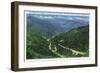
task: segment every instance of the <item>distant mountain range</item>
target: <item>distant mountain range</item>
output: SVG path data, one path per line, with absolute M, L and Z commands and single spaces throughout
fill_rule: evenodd
M 44 14 L 46 15 L 38 14 L 27 14 L 27 30 L 30 31 L 34 31 L 39 32 L 48 38 L 49 38 L 53 36 L 59 35 L 61 33 L 66 32 L 74 28 L 82 27 L 83 26 L 87 26 L 89 23 L 89 17 L 87 16 L 75 16 L 61 15 L 48 15 Z

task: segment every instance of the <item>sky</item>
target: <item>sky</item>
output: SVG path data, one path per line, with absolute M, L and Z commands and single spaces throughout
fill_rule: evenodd
M 72 14 L 66 14 L 68 13 L 61 15 L 63 14 L 52 14 L 54 13 L 46 14 L 41 14 L 43 13 L 39 14 L 33 14 L 35 13 L 31 14 L 33 13 L 29 14 L 26 15 L 30 16 L 33 16 L 40 19 L 52 19 L 50 20 L 55 19 L 61 19 L 74 20 L 82 20 L 88 22 L 89 22 L 89 15 L 84 15 L 76 14 L 78 15 Z

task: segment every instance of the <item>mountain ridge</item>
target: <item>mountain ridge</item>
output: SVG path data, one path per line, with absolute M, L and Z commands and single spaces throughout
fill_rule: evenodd
M 57 19 L 59 18 L 53 19 L 44 19 L 46 20 L 37 18 L 34 16 L 27 16 L 27 23 L 28 31 L 37 31 L 43 33 L 45 33 L 45 36 L 49 37 L 49 38 L 53 36 L 53 35 L 57 35 L 66 31 L 70 31 L 69 30 L 83 26 L 86 26 L 87 24 L 87 22 L 85 22 L 81 20 L 81 21 L 69 19 L 64 19 L 66 18 L 62 19 Z

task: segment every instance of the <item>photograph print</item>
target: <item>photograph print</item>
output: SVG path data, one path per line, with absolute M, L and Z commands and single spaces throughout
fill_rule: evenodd
M 28 11 L 24 11 L 24 15 L 26 16 L 26 33 L 25 31 L 26 37 L 26 58 L 27 60 L 34 59 L 43 59 L 60 58 L 74 58 L 89 57 L 89 14 L 79 13 L 73 13 L 53 12 L 40 12 Z
M 42 3 L 28 2 L 12 2 L 11 5 L 11 70 L 16 71 L 20 71 L 37 70 L 56 69 L 64 68 L 68 68 L 87 67 L 92 67 L 97 66 L 97 39 L 98 41 L 97 36 L 97 8 L 98 7 L 94 6 L 74 5 L 62 4 Z

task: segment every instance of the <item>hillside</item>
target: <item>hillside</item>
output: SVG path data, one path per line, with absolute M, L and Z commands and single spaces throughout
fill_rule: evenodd
M 70 30 L 59 34 L 59 35 L 49 38 L 47 38 L 40 33 L 35 31 L 28 31 L 27 40 L 27 59 L 42 58 L 59 58 L 59 57 L 63 58 L 67 57 L 65 58 L 70 57 L 85 57 L 89 56 L 89 26 L 81 26 L 83 27 L 74 28 Z
M 88 56 L 89 54 L 89 26 L 82 26 L 84 27 L 80 27 L 76 29 L 73 29 L 67 32 L 60 34 L 62 35 L 57 36 L 52 39 L 52 42 L 55 42 L 53 44 L 57 45 L 59 49 L 60 47 L 60 50 L 61 48 L 60 53 L 63 48 L 64 50 L 63 46 L 64 47 L 75 50 L 76 51 L 78 51 L 86 53 L 87 54 L 81 55 L 82 54 L 76 55 L 74 56 Z M 68 56 L 71 56 L 72 54 L 72 58 L 73 57 L 72 53 Z

